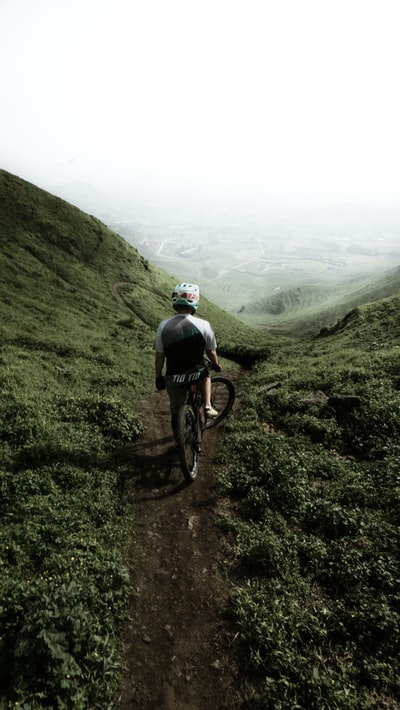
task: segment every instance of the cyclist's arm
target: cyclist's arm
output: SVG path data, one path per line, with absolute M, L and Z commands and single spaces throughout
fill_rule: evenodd
M 164 363 L 165 359 L 165 356 L 163 352 L 156 352 L 155 357 L 155 371 L 156 377 L 159 377 L 162 373 Z
M 206 350 L 207 356 L 212 363 L 213 364 L 218 366 L 219 365 L 217 353 L 216 349 L 211 349 L 213 350 Z

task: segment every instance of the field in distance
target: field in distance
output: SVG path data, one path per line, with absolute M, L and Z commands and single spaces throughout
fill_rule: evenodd
M 352 306 L 354 292 L 362 294 L 376 279 L 385 281 L 385 275 L 400 264 L 400 247 L 397 229 L 390 225 L 340 225 L 328 226 L 317 223 L 299 223 L 253 224 L 249 222 L 230 222 L 202 223 L 186 221 L 171 223 L 162 218 L 110 225 L 153 263 L 180 280 L 184 278 L 200 283 L 204 294 L 223 308 L 249 323 L 269 328 L 293 329 L 300 316 L 311 319 L 316 329 L 325 323 L 325 318 L 341 317 L 347 308 L 346 299 Z

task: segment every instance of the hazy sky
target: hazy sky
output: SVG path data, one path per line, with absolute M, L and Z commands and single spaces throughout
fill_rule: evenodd
M 44 187 L 80 179 L 100 188 L 142 185 L 149 189 L 206 190 L 238 199 L 255 193 L 265 200 L 298 201 L 363 201 L 381 204 L 400 204 L 400 94 L 399 90 L 400 46 L 399 37 L 400 0 L 0 0 L 0 166 Z

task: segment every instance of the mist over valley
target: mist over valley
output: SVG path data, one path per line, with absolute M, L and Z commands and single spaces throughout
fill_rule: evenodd
M 271 205 L 249 204 L 214 204 L 164 198 L 158 201 L 136 196 L 114 198 L 81 183 L 56 189 L 58 194 L 99 217 L 112 229 L 121 235 L 147 259 L 177 279 L 199 282 L 204 295 L 245 322 L 263 327 L 295 331 L 304 329 L 304 319 L 308 320 L 307 329 L 316 330 L 344 315 L 351 307 L 375 298 L 390 295 L 398 290 L 400 255 L 400 210 L 359 205 L 330 206 L 314 208 L 291 208 Z

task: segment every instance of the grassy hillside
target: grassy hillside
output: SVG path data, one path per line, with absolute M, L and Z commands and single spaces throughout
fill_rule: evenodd
M 377 277 L 372 275 L 349 279 L 336 283 L 329 288 L 319 283 L 306 285 L 293 289 L 279 291 L 271 297 L 260 300 L 247 306 L 245 312 L 246 322 L 261 325 L 270 329 L 278 329 L 294 335 L 315 335 L 322 328 L 330 325 L 347 314 L 351 310 L 360 305 L 379 300 L 400 292 L 400 268 L 398 266 Z
M 400 330 L 400 295 L 355 309 L 319 338 L 294 342 L 272 350 L 268 361 L 260 362 L 242 390 L 242 405 L 224 448 L 225 467 L 220 479 L 221 492 L 226 498 L 224 528 L 235 552 L 230 570 L 233 587 L 229 611 L 242 641 L 240 650 L 246 674 L 246 708 L 319 709 L 399 708 L 400 698 L 399 630 L 400 626 L 399 588 L 400 574 L 399 543 L 400 507 L 400 389 L 399 366 Z
M 87 215 L 71 205 L 5 172 L 0 170 L 0 196 L 2 323 L 5 338 L 9 333 L 13 338 L 16 330 L 34 344 L 40 341 L 44 323 L 47 339 L 54 339 L 54 347 L 64 348 L 72 343 L 78 343 L 89 352 L 104 348 L 113 350 L 117 359 L 126 356 L 126 342 L 131 347 L 126 365 L 128 373 L 133 351 L 146 347 L 141 356 L 141 371 L 147 371 L 147 363 L 154 330 L 159 320 L 171 314 L 170 294 L 177 279 L 182 279 L 184 275 L 178 275 L 175 279 L 154 268 L 120 237 L 109 230 L 95 218 Z M 234 331 L 236 344 L 249 345 L 251 330 L 202 298 L 199 315 L 212 320 L 221 348 L 227 350 Z M 126 293 L 132 313 L 117 303 L 110 288 L 114 282 L 128 282 L 132 289 Z
M 145 261 L 136 250 L 94 218 L 14 176 L 0 171 L 0 287 L 1 291 L 0 418 L 0 710 L 12 707 L 86 710 L 114 708 L 121 664 L 121 628 L 125 619 L 130 580 L 126 562 L 133 515 L 125 494 L 125 481 L 132 473 L 130 462 L 113 455 L 142 436 L 140 398 L 153 388 L 153 336 L 157 322 L 171 313 L 169 294 L 175 282 L 191 275 L 168 276 Z M 220 454 L 220 494 L 224 499 L 221 527 L 231 548 L 225 545 L 226 574 L 232 589 L 228 613 L 237 630 L 230 652 L 237 653 L 242 673 L 243 708 L 318 709 L 399 708 L 400 699 L 399 631 L 400 401 L 399 358 L 400 336 L 400 296 L 396 295 L 349 309 L 341 320 L 331 320 L 317 337 L 265 339 L 203 298 L 199 314 L 212 320 L 227 369 L 233 359 L 253 363 L 252 371 L 238 387 L 241 405 L 225 427 L 227 437 Z
M 148 264 L 137 251 L 95 219 L 67 203 L 4 171 L 0 171 L 0 291 L 1 295 L 0 414 L 0 629 L 0 709 L 15 703 L 27 709 L 47 707 L 110 708 L 118 681 L 121 624 L 125 613 L 130 580 L 125 563 L 133 515 L 124 497 L 124 479 L 130 474 L 129 465 L 117 466 L 111 454 L 141 436 L 142 424 L 139 399 L 153 388 L 153 337 L 157 322 L 172 313 L 169 296 L 176 280 Z M 258 335 L 202 298 L 199 314 L 213 321 L 223 355 L 249 358 L 256 352 Z M 113 294 L 115 282 L 125 283 Z

